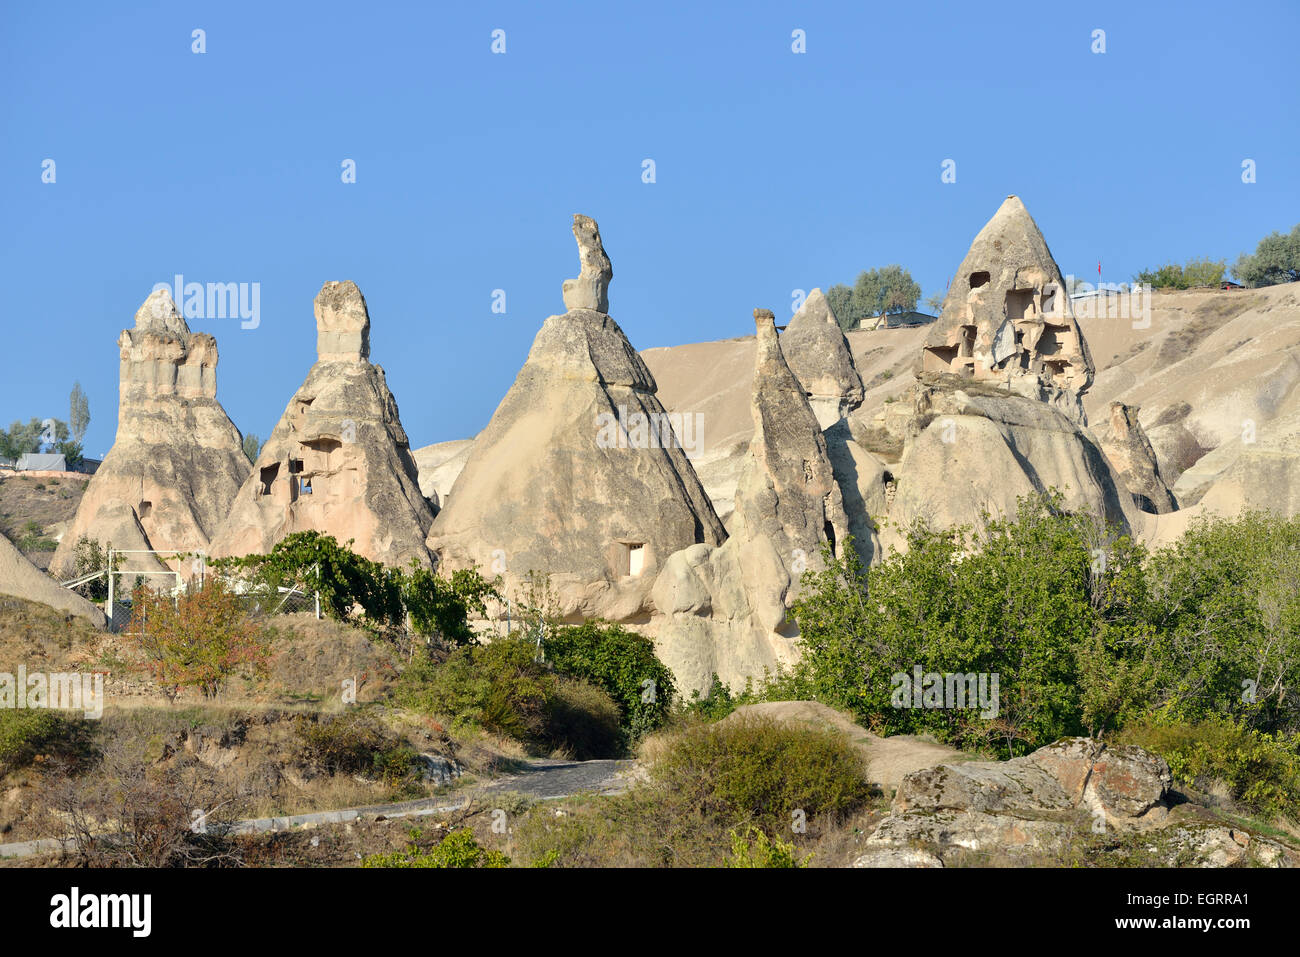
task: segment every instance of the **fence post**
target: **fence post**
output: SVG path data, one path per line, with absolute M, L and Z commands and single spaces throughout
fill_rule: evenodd
M 320 620 L 321 616 L 319 591 L 314 592 L 315 616 L 316 620 Z
M 114 563 L 113 558 L 113 549 L 111 545 L 108 547 L 107 558 L 108 564 L 107 573 L 108 581 L 107 596 L 105 610 L 108 620 L 110 630 L 114 630 L 114 584 L 113 567 Z

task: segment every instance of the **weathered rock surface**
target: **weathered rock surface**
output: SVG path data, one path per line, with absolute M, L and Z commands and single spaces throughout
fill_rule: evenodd
M 575 279 L 565 280 L 562 285 L 562 293 L 566 311 L 589 310 L 601 313 L 609 313 L 608 287 L 613 275 L 612 265 L 604 250 L 596 221 L 590 217 L 575 213 L 573 231 L 579 247 L 580 275 Z
M 653 599 L 658 618 L 653 624 L 657 653 L 672 670 L 682 688 L 706 690 L 714 673 L 732 687 L 792 664 L 797 658 L 797 627 L 788 614 L 804 570 L 821 566 L 821 546 L 828 542 L 838 555 L 848 533 L 848 521 L 822 432 L 801 385 L 784 360 L 771 312 L 755 309 L 757 335 L 752 410 L 755 425 L 746 465 L 737 486 L 731 536 L 721 548 L 696 547 L 671 555 L 654 585 Z
M 824 430 L 862 404 L 864 393 L 863 385 L 846 338 L 822 291 L 816 287 L 809 294 L 780 337 L 783 353 L 790 368 L 802 386 L 820 425 Z
M 423 542 L 434 516 L 421 491 L 408 440 L 382 368 L 369 362 L 369 319 L 365 301 L 354 282 L 326 282 L 315 301 L 318 359 L 286 408 L 212 544 L 211 553 L 217 557 L 266 552 L 289 533 L 312 530 L 330 534 L 343 543 L 354 539 L 353 549 L 370 559 L 403 566 L 413 559 L 426 566 L 431 563 Z
M 120 365 L 118 428 L 114 445 L 89 482 L 76 515 L 61 540 L 50 567 L 63 571 L 70 567 L 76 542 L 84 536 L 120 548 L 186 552 L 206 549 L 250 470 L 240 434 L 216 398 L 217 344 L 211 334 L 191 333 L 165 288 L 152 293 L 136 313 L 134 327 L 123 331 L 119 339 Z M 156 568 L 156 563 L 136 560 L 129 567 Z
M 969 380 L 924 375 L 911 394 L 910 436 L 897 471 L 897 489 L 887 517 L 905 528 L 919 518 L 938 528 L 964 524 L 982 529 L 985 509 L 994 517 L 1015 515 L 1018 498 L 1055 488 L 1062 492 L 1067 507 L 1100 516 L 1126 530 L 1142 528 L 1142 519 L 1131 495 L 1089 433 L 1055 405 L 1011 394 Z
M 563 615 L 576 619 L 600 616 L 616 621 L 644 621 L 649 616 L 649 589 L 670 555 L 693 545 L 717 546 L 727 537 L 686 455 L 700 425 L 689 411 L 670 418 L 657 399 L 655 380 L 614 319 L 598 310 L 580 306 L 545 321 L 516 380 L 474 445 L 429 535 L 428 545 L 451 570 L 477 563 L 489 574 L 504 574 L 507 595 L 517 595 L 530 570 L 549 575 Z M 600 302 L 603 294 L 579 293 L 581 289 L 602 290 L 608 275 L 594 222 L 579 216 L 574 226 L 589 286 L 566 287 L 566 303 Z
M 85 618 L 101 628 L 105 623 L 105 616 L 99 609 L 81 596 L 65 588 L 30 562 L 7 537 L 0 535 L 0 594 L 12 595 L 49 606 L 59 611 Z
M 1161 476 L 1155 452 L 1138 419 L 1138 410 L 1118 401 L 1111 404 L 1107 426 L 1100 436 L 1100 446 L 1141 509 L 1148 512 L 1162 513 L 1174 510 L 1178 504 Z
M 921 372 L 950 373 L 1004 386 L 1007 390 L 1055 405 L 1081 425 L 1087 424 L 1080 398 L 1091 384 L 1094 372 L 1092 360 L 1066 296 L 1062 276 L 1039 229 L 1018 197 L 1010 195 L 992 218 L 977 235 L 950 286 L 939 320 L 929 329 L 923 350 Z
M 906 775 L 894 797 L 890 813 L 867 840 L 867 850 L 854 864 L 868 867 L 937 866 L 969 852 L 985 853 L 1020 862 L 1049 859 L 1085 838 L 1098 835 L 1141 852 L 1148 864 L 1216 867 L 1252 863 L 1268 866 L 1293 866 L 1295 855 L 1277 843 L 1201 817 L 1205 811 L 1191 806 L 1173 807 L 1172 778 L 1164 760 L 1139 748 L 1106 746 L 1086 738 L 1060 740 L 1027 756 L 1003 762 L 946 763 Z

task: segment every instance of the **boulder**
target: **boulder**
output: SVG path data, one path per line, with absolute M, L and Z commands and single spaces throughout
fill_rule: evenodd
M 423 542 L 434 516 L 419 488 L 417 472 L 395 400 L 386 383 L 384 370 L 369 361 L 369 319 L 365 301 L 355 282 L 326 282 L 315 301 L 318 359 L 288 405 L 262 449 L 251 475 L 243 485 L 210 549 L 214 556 L 237 556 L 267 552 L 289 533 L 313 530 L 334 536 L 341 544 L 352 540 L 356 553 L 388 564 L 431 563 Z
M 250 471 L 241 436 L 216 398 L 217 344 L 211 335 L 190 332 L 165 287 L 152 293 L 135 315 L 134 327 L 123 331 L 119 339 L 120 369 L 118 425 L 115 443 L 92 477 L 50 565 L 61 572 L 70 568 L 77 540 L 87 537 L 120 549 L 152 549 L 165 552 L 205 551 Z M 161 568 L 152 558 L 135 556 L 128 567 L 142 571 Z M 171 561 L 172 567 L 187 569 L 191 562 Z
M 955 849 L 1009 853 L 1058 852 L 1080 833 L 1140 833 L 1162 827 L 1167 821 L 1172 777 L 1163 759 L 1135 747 L 1108 747 L 1087 738 L 1065 739 L 1029 755 L 1002 762 L 945 763 L 906 775 L 895 794 L 890 812 L 867 841 L 868 848 L 925 848 L 941 858 Z

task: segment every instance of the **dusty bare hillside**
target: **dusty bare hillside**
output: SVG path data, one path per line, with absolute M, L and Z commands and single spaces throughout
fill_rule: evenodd
M 1181 530 L 1190 518 L 1208 509 L 1233 513 L 1242 505 L 1285 504 L 1292 512 L 1300 508 L 1284 475 L 1260 477 L 1261 469 L 1290 473 L 1289 443 L 1300 430 L 1300 283 L 1253 290 L 1158 292 L 1152 296 L 1150 321 L 1080 315 L 1078 321 L 1091 350 L 1098 374 L 1083 402 L 1093 431 L 1104 429 L 1110 403 L 1118 401 L 1140 408 L 1139 419 L 1156 452 L 1162 475 L 1178 495 L 1181 511 L 1151 522 L 1147 537 L 1162 541 Z M 754 430 L 750 410 L 755 339 L 747 337 L 648 349 L 641 354 L 657 380 L 659 398 L 669 411 L 702 415 L 702 447 L 690 457 L 721 518 L 728 519 L 744 450 Z M 847 338 L 866 390 L 865 402 L 852 416 L 856 427 L 867 428 L 908 386 L 927 331 L 924 327 L 849 333 Z M 449 490 L 468 450 L 468 442 L 432 445 L 414 452 L 425 492 Z M 1252 473 L 1234 478 L 1233 469 Z M 1243 449 L 1253 464 L 1243 465 Z

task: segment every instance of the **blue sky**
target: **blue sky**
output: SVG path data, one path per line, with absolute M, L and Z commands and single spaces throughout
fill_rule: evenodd
M 0 272 L 7 295 L 0 421 L 67 415 L 67 393 L 78 378 L 91 399 L 87 455 L 106 453 L 116 432 L 117 336 L 154 285 L 182 272 L 189 281 L 260 283 L 260 326 L 244 330 L 236 319 L 192 320 L 191 327 L 217 335 L 219 397 L 240 429 L 266 437 L 315 358 L 312 300 L 324 280 L 355 279 L 370 304 L 373 360 L 385 368 L 413 446 L 476 434 L 511 384 L 542 321 L 562 309 L 560 282 L 578 272 L 571 214 L 595 216 L 614 265 L 610 310 L 638 348 L 751 334 L 755 305 L 789 316 L 792 290 L 852 281 L 859 270 L 898 261 L 931 293 L 943 289 L 977 231 L 1009 192 L 1022 196 L 1065 272 L 1120 281 L 1144 267 L 1200 255 L 1232 259 L 1268 233 L 1300 222 L 1300 135 L 1295 3 L 1206 4 L 646 3 L 389 4 L 315 3 L 6 4 L 0 14 Z M 491 312 L 493 289 L 506 290 L 506 314 Z M 505 30 L 506 54 L 492 54 L 492 30 Z M 792 53 L 792 30 L 805 30 L 807 53 Z M 956 161 L 956 183 L 940 182 L 943 160 Z M 1240 181 L 1245 158 L 1256 160 L 1257 182 Z M 205 30 L 206 53 L 192 53 L 192 30 Z M 356 183 L 341 182 L 343 160 L 356 161 Z M 1105 30 L 1106 53 L 1091 52 L 1095 29 Z M 642 182 L 644 159 L 655 160 L 656 183 Z M 42 183 L 43 160 L 55 160 L 55 183 Z

